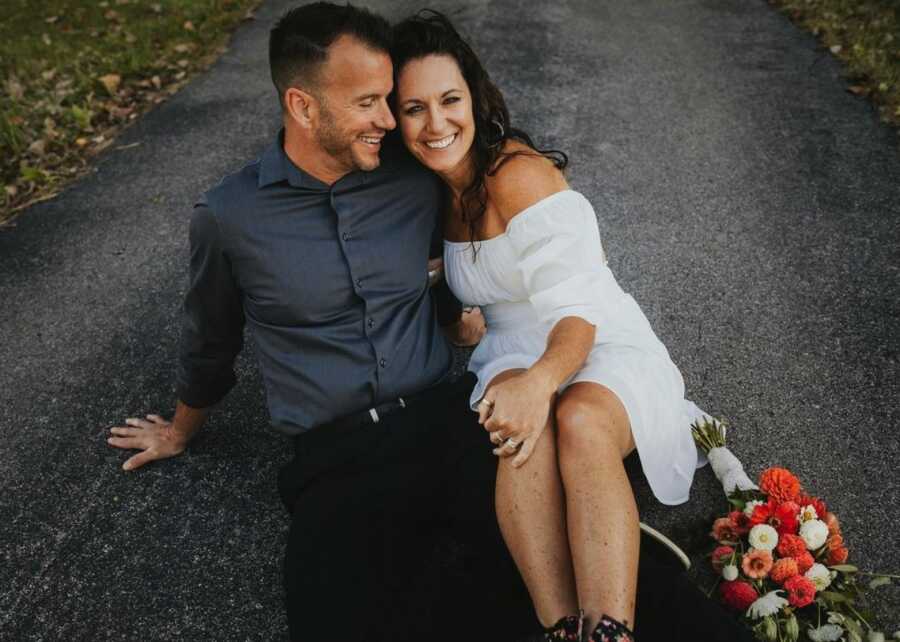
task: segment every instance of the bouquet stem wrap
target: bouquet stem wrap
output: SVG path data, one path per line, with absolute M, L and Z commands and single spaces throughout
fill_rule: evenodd
M 722 446 L 712 448 L 706 455 L 715 475 L 722 485 L 727 496 L 738 490 L 758 490 L 758 486 L 747 476 L 739 459 L 727 448 Z

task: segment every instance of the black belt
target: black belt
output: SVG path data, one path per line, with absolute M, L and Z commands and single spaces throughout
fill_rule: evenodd
M 398 410 L 403 409 L 416 402 L 422 393 L 397 398 L 380 404 L 371 408 L 342 417 L 315 429 L 325 428 L 331 430 L 375 424 L 379 422 L 385 417 Z

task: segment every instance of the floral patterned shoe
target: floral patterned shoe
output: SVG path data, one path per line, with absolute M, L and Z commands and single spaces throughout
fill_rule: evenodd
M 580 611 L 578 615 L 567 616 L 560 619 L 556 624 L 549 628 L 545 629 L 542 639 L 545 642 L 581 642 L 582 636 L 583 615 Z
M 590 638 L 591 642 L 635 642 L 633 632 L 620 622 L 604 614 L 597 625 Z

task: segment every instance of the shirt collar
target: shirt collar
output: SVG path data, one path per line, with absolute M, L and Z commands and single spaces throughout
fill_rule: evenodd
M 282 128 L 273 142 L 265 149 L 260 158 L 258 188 L 262 188 L 275 183 L 286 181 L 293 187 L 321 190 L 329 187 L 297 167 L 288 157 L 284 151 L 284 129 Z

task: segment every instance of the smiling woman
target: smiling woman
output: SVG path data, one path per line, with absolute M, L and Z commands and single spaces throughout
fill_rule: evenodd
M 102 0 L 90 3 L 76 0 L 5 0 L 0 3 L 0 83 L 5 94 L 0 109 L 0 224 L 28 205 L 51 196 L 66 183 L 82 173 L 92 156 L 109 146 L 121 128 L 178 90 L 196 71 L 207 67 L 221 51 L 228 35 L 261 0 L 170 0 L 149 3 L 142 0 Z

